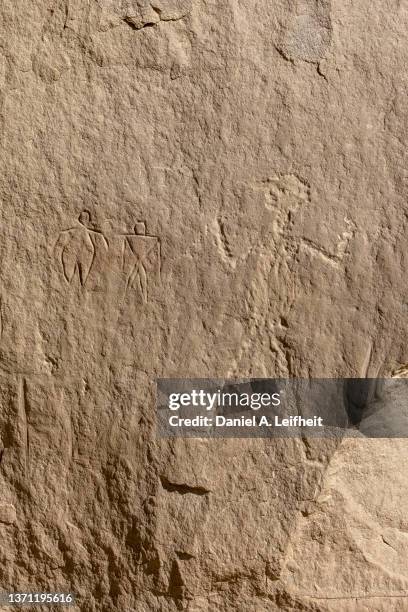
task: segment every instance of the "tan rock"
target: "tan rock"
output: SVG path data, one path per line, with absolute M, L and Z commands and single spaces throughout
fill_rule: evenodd
M 0 523 L 2 523 L 6 525 L 11 525 L 15 523 L 16 521 L 16 510 L 14 506 L 10 504 L 0 504 Z
M 75 592 L 80 612 L 268 612 L 278 610 L 370 612 L 407 609 L 406 474 L 407 449 L 404 440 L 183 440 L 159 440 L 155 427 L 155 381 L 157 377 L 348 377 L 403 376 L 407 368 L 407 116 L 408 15 L 404 3 L 391 0 L 296 0 L 203 0 L 2 0 L 0 7 L 1 236 L 0 241 L 0 495 L 0 504 L 1 554 L 0 591 L 37 588 Z

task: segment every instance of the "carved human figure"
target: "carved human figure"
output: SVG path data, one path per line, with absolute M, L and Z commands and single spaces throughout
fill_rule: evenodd
M 148 274 L 151 269 L 155 270 L 160 277 L 160 242 L 158 237 L 146 234 L 146 224 L 142 221 L 138 221 L 134 228 L 134 233 L 130 234 L 123 234 L 124 241 L 123 245 L 122 262 L 122 269 L 126 268 L 126 256 L 128 252 L 131 259 L 130 269 L 127 275 L 126 287 L 126 291 L 136 284 L 140 290 L 144 304 L 148 302 Z
M 61 231 L 56 244 L 54 250 L 60 262 L 63 274 L 67 282 L 71 284 L 77 271 L 80 284 L 83 288 L 87 280 L 94 264 L 99 242 L 107 251 L 109 246 L 107 240 L 101 231 L 92 225 L 90 212 L 85 210 L 80 213 L 78 219 L 78 223 L 73 227 Z

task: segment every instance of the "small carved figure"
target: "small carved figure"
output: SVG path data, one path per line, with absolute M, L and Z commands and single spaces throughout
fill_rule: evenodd
M 125 292 L 136 283 L 140 290 L 144 304 L 148 302 L 148 274 L 151 270 L 155 271 L 160 279 L 160 263 L 161 253 L 160 242 L 157 236 L 151 236 L 146 233 L 146 225 L 144 221 L 138 221 L 134 228 L 134 233 L 130 234 L 123 234 L 124 240 L 122 258 L 122 269 L 126 268 L 126 253 L 129 252 L 131 259 L 130 271 L 128 272 Z
M 99 242 L 107 251 L 109 247 L 107 240 L 101 231 L 92 225 L 90 212 L 85 210 L 80 213 L 78 220 L 78 224 L 73 227 L 61 231 L 54 250 L 59 259 L 64 276 L 69 285 L 72 283 L 77 271 L 81 287 L 85 285 L 94 264 Z

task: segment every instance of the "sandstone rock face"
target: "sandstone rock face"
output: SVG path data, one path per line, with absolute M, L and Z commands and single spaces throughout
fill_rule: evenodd
M 363 377 L 400 375 L 407 370 L 407 104 L 408 14 L 404 1 L 266 0 L 2 0 L 0 8 L 1 210 L 0 323 L 0 529 L 1 539 L 0 590 L 70 590 L 78 596 L 74 609 L 83 612 L 154 612 L 401 611 L 408 609 L 406 440 L 161 440 L 155 430 L 155 377 Z

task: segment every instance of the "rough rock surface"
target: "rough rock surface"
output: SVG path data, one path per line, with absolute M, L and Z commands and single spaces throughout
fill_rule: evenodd
M 73 590 L 79 597 L 75 610 L 83 612 L 267 612 L 277 610 L 317 612 L 403 611 L 408 609 L 406 440 L 352 440 L 337 444 L 327 441 L 163 441 L 155 436 L 155 377 L 389 376 L 403 372 L 407 362 L 407 257 L 408 11 L 402 0 L 127 0 L 2 0 L 0 7 L 0 115 L 1 119 L 0 414 L 0 584 L 2 590 Z

